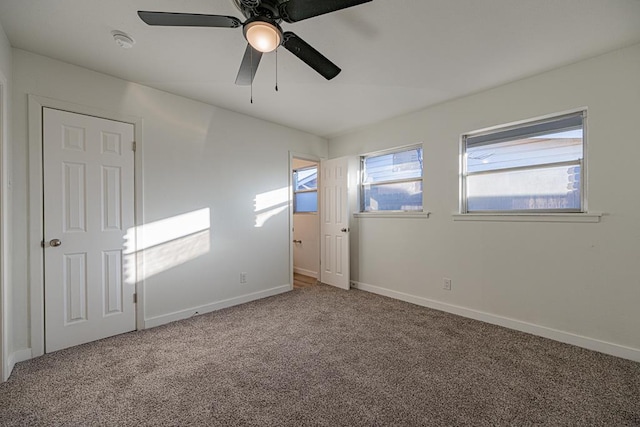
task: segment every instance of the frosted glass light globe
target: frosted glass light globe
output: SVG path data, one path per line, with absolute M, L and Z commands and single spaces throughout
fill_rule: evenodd
M 265 53 L 272 52 L 280 45 L 281 39 L 281 35 L 280 30 L 268 23 L 260 21 L 249 23 L 245 30 L 245 35 L 247 40 L 252 47 L 258 51 Z

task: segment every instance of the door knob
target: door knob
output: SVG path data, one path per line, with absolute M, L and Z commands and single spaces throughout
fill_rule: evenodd
M 341 232 L 345 233 L 349 231 L 348 228 L 343 228 L 342 227 Z
M 61 245 L 62 244 L 61 240 L 57 239 L 51 239 L 49 243 L 51 247 L 57 247 Z

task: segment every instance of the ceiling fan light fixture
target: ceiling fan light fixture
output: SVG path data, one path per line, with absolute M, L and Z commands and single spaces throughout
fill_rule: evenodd
M 282 40 L 282 32 L 276 24 L 262 20 L 257 20 L 246 23 L 244 27 L 244 35 L 250 45 L 256 50 L 260 52 L 266 53 L 274 51 L 280 44 Z

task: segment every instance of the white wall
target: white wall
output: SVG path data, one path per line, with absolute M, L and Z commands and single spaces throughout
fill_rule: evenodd
M 146 224 L 203 209 L 209 209 L 210 227 L 207 241 L 209 248 L 195 258 L 147 278 L 145 289 L 145 319 L 152 325 L 187 316 L 197 309 L 202 312 L 228 300 L 240 301 L 243 296 L 289 285 L 289 217 L 288 213 L 289 151 L 327 157 L 327 141 L 315 136 L 132 83 L 20 50 L 14 50 L 14 138 L 14 220 L 12 225 L 15 233 L 14 260 L 14 348 L 29 348 L 28 312 L 29 284 L 27 278 L 27 188 L 27 94 L 33 94 L 143 118 L 144 194 L 144 220 Z M 176 253 L 169 243 L 160 259 L 147 260 L 165 265 L 185 252 Z M 247 272 L 248 284 L 239 285 L 240 272 Z
M 2 248 L 4 252 L 0 252 L 0 256 L 4 258 L 0 264 L 0 380 L 6 380 L 10 370 L 10 356 L 12 352 L 11 341 L 11 312 L 12 308 L 9 302 L 11 298 L 11 291 L 8 286 L 11 281 L 10 261 L 11 251 L 11 233 L 9 207 L 11 203 L 11 189 L 9 185 L 11 174 L 11 164 L 8 160 L 11 153 L 10 148 L 10 140 L 11 136 L 10 127 L 11 113 L 10 109 L 12 84 L 12 52 L 11 47 L 2 27 L 0 25 L 0 84 L 4 99 L 0 99 L 0 102 L 4 101 L 4 105 L 0 105 L 0 113 L 4 115 L 0 119 L 0 144 L 0 171 L 1 175 L 0 180 L 0 194 L 2 198 L 0 205 L 2 211 L 0 217 L 3 223 L 0 233 L 0 238 L 3 242 Z
M 425 209 L 433 213 L 429 219 L 359 219 L 359 252 L 353 254 L 352 279 L 375 291 L 567 340 L 640 360 L 640 195 L 637 164 L 640 157 L 640 138 L 637 125 L 640 115 L 640 44 L 621 50 L 377 124 L 330 140 L 330 158 L 369 152 L 419 142 L 424 143 Z M 459 189 L 459 138 L 464 132 L 588 106 L 588 196 L 589 210 L 606 212 L 600 223 L 482 222 L 453 222 L 451 214 L 458 211 Z M 442 290 L 443 276 L 453 279 L 453 291 Z
M 294 244 L 294 259 L 293 264 L 294 268 L 294 272 L 306 275 L 312 277 L 319 278 L 319 259 L 320 255 L 319 248 L 319 214 L 315 213 L 301 213 L 293 215 L 294 231 L 293 235 L 295 240 L 300 240 L 303 242 Z
M 294 272 L 317 278 L 319 277 L 320 248 L 319 247 L 319 213 L 295 213 L 293 216 L 293 224 L 294 228 L 293 239 L 302 241 L 303 242 L 294 244 L 293 259 Z M 292 164 L 293 169 L 315 166 L 320 166 L 317 162 L 294 158 Z

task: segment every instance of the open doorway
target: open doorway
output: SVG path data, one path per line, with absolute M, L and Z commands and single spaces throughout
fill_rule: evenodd
M 319 181 L 319 161 L 293 156 L 291 163 L 293 198 L 292 242 L 293 262 L 293 289 L 300 289 L 307 288 L 317 284 L 320 276 L 320 225 L 318 187 Z

